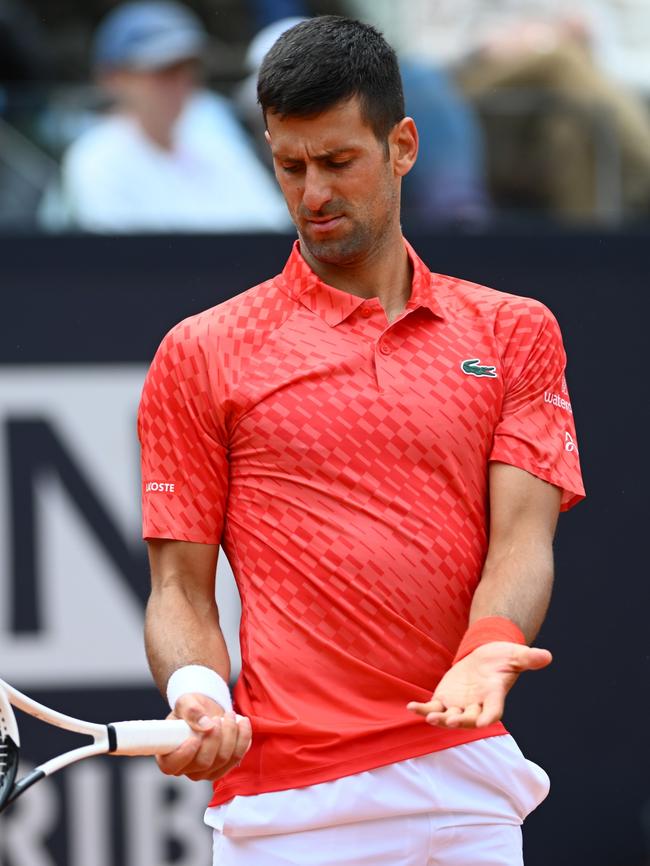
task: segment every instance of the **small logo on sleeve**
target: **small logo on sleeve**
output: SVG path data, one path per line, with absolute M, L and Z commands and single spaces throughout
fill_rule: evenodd
M 572 414 L 572 406 L 569 400 L 566 399 L 559 394 L 548 391 L 547 390 L 544 394 L 544 402 Z
M 569 432 L 565 432 L 565 450 L 568 452 L 574 452 L 578 453 L 577 445 L 575 441 Z
M 460 366 L 462 371 L 467 375 L 471 375 L 479 377 L 497 378 L 496 366 L 481 365 L 480 359 L 476 358 L 462 361 Z
M 175 493 L 175 483 L 159 482 L 147 482 L 145 486 L 145 492 Z

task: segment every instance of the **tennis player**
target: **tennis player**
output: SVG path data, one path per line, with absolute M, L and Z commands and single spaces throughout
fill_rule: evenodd
M 146 646 L 155 681 L 196 734 L 159 762 L 164 773 L 214 780 L 214 796 L 205 816 L 214 833 L 214 866 L 353 866 L 514 866 L 522 862 L 521 823 L 548 793 L 545 771 L 525 759 L 500 721 L 507 693 L 521 672 L 545 667 L 552 659 L 548 650 L 529 647 L 545 616 L 552 584 L 552 543 L 557 516 L 584 496 L 560 332 L 552 314 L 538 302 L 431 272 L 400 233 L 400 183 L 418 155 L 415 121 L 406 116 L 395 53 L 371 26 L 329 15 L 300 23 L 280 37 L 263 61 L 257 87 L 278 180 L 299 235 L 281 274 L 173 328 L 159 348 L 145 383 L 139 417 L 143 462 L 144 534 L 149 544 L 153 586 L 146 617 Z M 228 656 L 215 603 L 215 566 L 220 542 L 232 565 L 242 599 L 242 672 L 230 701 Z

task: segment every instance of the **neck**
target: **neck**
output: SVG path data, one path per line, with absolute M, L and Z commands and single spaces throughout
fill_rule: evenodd
M 174 146 L 173 135 L 173 126 L 157 122 L 156 118 L 152 116 L 132 115 L 145 134 L 147 138 L 155 144 L 161 149 L 167 151 L 172 151 Z
M 402 313 L 410 297 L 412 284 L 412 265 L 406 249 L 400 227 L 396 225 L 396 230 L 380 244 L 365 253 L 357 259 L 342 265 L 320 261 L 313 256 L 305 243 L 301 240 L 301 253 L 314 272 L 326 283 L 342 291 L 365 298 L 377 297 L 384 309 L 389 323 Z

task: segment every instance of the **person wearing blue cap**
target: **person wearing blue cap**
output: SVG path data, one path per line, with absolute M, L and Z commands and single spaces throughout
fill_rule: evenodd
M 285 205 L 270 175 L 259 160 L 226 99 L 200 87 L 201 59 L 208 47 L 208 37 L 199 19 L 186 7 L 171 0 L 133 0 L 114 9 L 99 26 L 94 39 L 93 61 L 100 85 L 113 100 L 114 110 L 76 140 L 64 157 L 62 168 L 62 193 L 70 223 L 82 229 L 101 232 L 176 231 L 244 231 L 285 230 L 290 224 Z

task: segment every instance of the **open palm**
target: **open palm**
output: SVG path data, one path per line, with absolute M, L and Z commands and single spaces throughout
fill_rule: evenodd
M 455 664 L 442 678 L 430 701 L 425 703 L 410 702 L 407 707 L 410 711 L 423 716 L 429 724 L 451 728 L 462 727 L 467 728 L 488 726 L 503 716 L 506 695 L 521 672 L 546 667 L 552 660 L 551 653 L 546 649 L 532 648 L 509 642 L 491 642 L 477 648 Z

